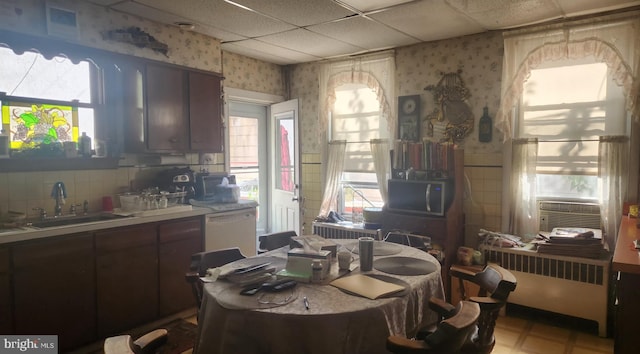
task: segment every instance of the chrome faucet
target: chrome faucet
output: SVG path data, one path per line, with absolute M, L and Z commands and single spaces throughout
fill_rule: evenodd
M 55 182 L 52 189 L 51 197 L 55 199 L 55 203 L 54 216 L 62 216 L 62 207 L 65 203 L 65 198 L 67 198 L 66 190 L 65 186 L 63 182 Z

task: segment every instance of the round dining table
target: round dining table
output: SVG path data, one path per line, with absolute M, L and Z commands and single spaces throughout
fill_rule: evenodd
M 437 314 L 427 307 L 430 297 L 445 298 L 439 263 L 433 256 L 419 249 L 393 243 L 375 241 L 373 270 L 360 272 L 357 245 L 358 240 L 331 240 L 338 244 L 338 251 L 346 249 L 354 253 L 351 270 L 339 270 L 334 256 L 330 262 L 329 272 L 322 282 L 298 282 L 295 287 L 276 293 L 261 292 L 252 296 L 240 295 L 241 286 L 226 279 L 220 279 L 205 283 L 202 303 L 198 315 L 198 335 L 193 352 L 201 354 L 209 353 L 232 354 L 265 353 L 326 354 L 387 353 L 386 340 L 389 335 L 412 336 L 422 326 L 438 322 Z M 331 280 L 361 274 L 403 286 L 404 290 L 378 298 L 372 299 L 342 290 L 330 284 Z M 266 262 L 277 271 L 286 268 L 289 246 L 224 265 L 221 270 L 224 275 L 231 270 Z M 409 259 L 428 266 L 418 270 L 388 267 L 395 261 Z

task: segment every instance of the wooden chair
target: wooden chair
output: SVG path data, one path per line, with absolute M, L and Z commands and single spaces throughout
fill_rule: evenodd
M 465 342 L 474 330 L 480 314 L 480 309 L 477 303 L 466 301 L 460 301 L 456 307 L 438 299 L 432 298 L 429 302 L 430 307 L 438 312 L 443 311 L 455 314 L 439 322 L 435 331 L 427 336 L 422 340 L 411 339 L 401 336 L 388 336 L 386 348 L 393 353 L 404 354 L 414 353 L 431 354 L 439 354 L 458 353 Z
M 490 353 L 495 345 L 495 340 L 494 333 L 495 323 L 501 309 L 506 305 L 509 294 L 516 289 L 517 282 L 515 276 L 507 270 L 495 264 L 489 264 L 482 271 L 475 273 L 462 266 L 453 265 L 450 269 L 450 275 L 459 279 L 460 285 L 461 299 L 471 301 L 479 304 L 481 313 L 478 321 L 476 333 L 464 344 L 461 353 Z M 470 296 L 465 293 L 464 281 L 468 281 L 477 285 L 480 289 L 477 296 Z
M 407 232 L 397 231 L 393 231 L 388 233 L 384 238 L 384 242 L 388 242 L 400 244 L 420 249 L 427 252 L 428 248 L 427 245 L 431 243 L 431 238 L 420 235 L 411 234 Z
M 103 346 L 104 354 L 140 354 L 155 353 L 155 351 L 167 341 L 167 329 L 157 329 L 142 336 L 134 341 L 130 335 L 123 335 L 106 338 Z
M 284 232 L 279 232 L 262 235 L 258 237 L 259 244 L 257 253 L 259 254 L 289 245 L 292 237 L 296 237 L 297 233 L 294 231 L 282 231 Z
M 241 252 L 238 247 L 196 253 L 191 256 L 191 262 L 189 271 L 185 274 L 185 279 L 191 284 L 193 292 L 198 308 L 199 308 L 202 301 L 203 284 L 200 278 L 206 275 L 207 269 L 219 267 L 237 260 L 246 258 Z

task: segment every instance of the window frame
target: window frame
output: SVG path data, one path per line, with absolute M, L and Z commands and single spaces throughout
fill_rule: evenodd
M 522 125 L 524 118 L 523 102 L 525 98 L 524 95 L 525 86 L 529 80 L 526 80 L 522 83 L 523 87 L 523 92 L 520 96 L 513 115 L 514 123 L 514 138 L 539 138 L 539 136 L 522 134 Z M 596 189 L 595 196 L 591 197 L 575 197 L 540 195 L 539 190 L 535 193 L 537 201 L 558 201 L 580 203 L 599 203 L 600 192 L 596 182 Z M 596 60 L 595 58 L 590 57 L 586 58 L 572 59 L 567 59 L 556 61 L 547 61 L 532 70 L 550 68 L 559 68 L 583 64 L 606 64 Z M 604 133 L 585 138 L 568 138 L 564 137 L 557 139 L 539 140 L 538 145 L 538 152 L 541 145 L 547 143 L 572 141 L 583 142 L 597 142 L 599 136 L 608 135 L 605 130 Z M 631 117 L 628 111 L 624 107 L 624 94 L 622 91 L 622 110 L 625 114 L 624 131 L 624 135 L 628 137 L 632 136 L 632 126 Z M 586 173 L 579 171 L 572 170 L 564 173 L 540 173 L 536 172 L 536 176 L 541 175 L 590 176 L 597 178 L 597 171 L 595 173 Z M 607 65 L 607 76 L 606 74 L 607 85 L 617 85 L 614 80 L 610 72 L 610 68 Z M 580 102 L 562 103 L 564 107 L 570 107 Z M 592 157 L 597 168 L 597 161 L 598 157 L 596 151 L 596 155 Z M 540 180 L 536 177 L 536 185 L 540 185 Z M 540 166 L 536 164 L 536 170 Z M 608 95 L 605 100 L 609 99 Z
M 376 182 L 369 182 L 365 180 L 353 179 L 348 178 L 349 175 L 358 174 L 367 174 L 372 176 L 375 181 L 377 177 L 375 171 L 370 171 L 362 169 L 355 169 L 347 168 L 349 155 L 348 148 L 345 157 L 345 166 L 339 182 L 339 190 L 337 196 L 337 212 L 347 220 L 357 223 L 362 222 L 362 211 L 358 212 L 348 211 L 346 194 L 345 189 L 351 189 L 362 198 L 364 189 L 377 190 L 381 201 L 382 199 L 379 191 L 380 185 Z M 336 91 L 344 86 L 349 86 L 356 89 L 365 89 L 370 90 L 373 94 L 373 90 L 367 85 L 363 83 L 346 83 L 336 87 Z M 328 134 L 329 140 L 333 139 L 334 125 L 334 106 L 329 113 L 329 125 Z M 363 204 L 362 209 L 369 207 L 380 207 L 375 202 L 367 199 L 361 199 Z M 378 120 L 384 119 L 377 100 L 376 101 L 377 110 L 375 112 Z M 346 139 L 347 148 L 351 144 L 367 144 L 370 142 L 364 141 L 350 141 Z M 387 122 L 378 127 L 378 132 L 384 130 L 389 134 L 386 126 Z M 373 153 L 369 147 L 369 159 L 373 162 Z M 364 114 L 370 118 L 371 112 Z M 379 134 L 374 138 L 384 138 Z M 333 106 L 338 102 L 337 98 Z

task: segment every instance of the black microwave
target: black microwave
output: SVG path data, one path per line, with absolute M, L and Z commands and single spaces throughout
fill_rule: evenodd
M 391 179 L 388 182 L 388 198 L 387 209 L 391 211 L 399 211 L 425 215 L 444 216 L 449 206 L 453 196 L 453 184 L 451 179 L 431 180 L 413 180 Z
M 224 173 L 209 173 L 206 172 L 202 173 L 197 173 L 195 177 L 195 192 L 197 200 L 206 201 L 210 201 L 214 200 L 215 191 L 216 189 L 215 187 L 221 184 L 224 178 L 227 178 L 229 184 L 236 184 L 235 175 L 231 175 Z

